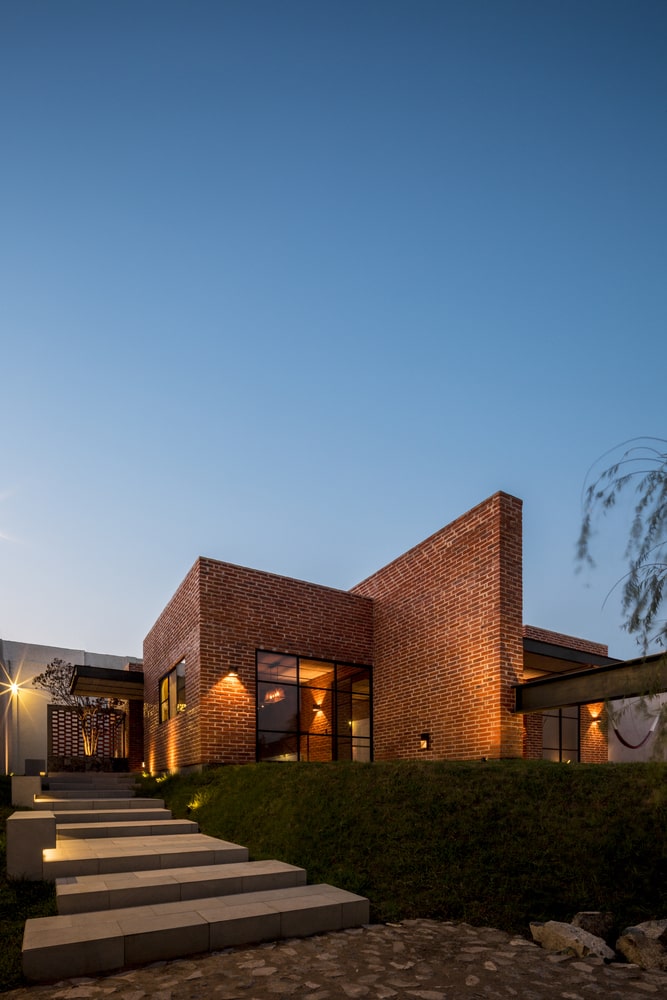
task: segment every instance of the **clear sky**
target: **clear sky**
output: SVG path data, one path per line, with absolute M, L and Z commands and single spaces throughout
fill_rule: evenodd
M 620 629 L 619 601 L 603 599 L 622 567 L 623 522 L 600 534 L 597 571 L 577 576 L 574 559 L 585 471 L 604 450 L 638 434 L 665 436 L 667 347 L 667 4 L 662 0 L 91 0 L 1 0 L 0 13 L 0 633 L 3 638 L 140 656 L 143 637 L 199 554 L 346 589 L 499 489 L 524 500 L 524 622 L 609 643 L 615 655 L 632 655 L 636 648 Z

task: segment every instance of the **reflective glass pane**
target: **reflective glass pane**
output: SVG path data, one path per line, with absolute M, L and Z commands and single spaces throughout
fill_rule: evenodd
M 298 759 L 298 745 L 296 736 L 291 734 L 258 731 L 258 760 L 263 761 L 294 761 Z
M 300 693 L 301 718 L 300 723 L 302 732 L 319 733 L 330 733 L 333 729 L 333 696 L 331 691 L 314 688 L 301 688 Z
M 169 716 L 169 682 L 167 676 L 160 681 L 160 721 L 163 722 L 167 721 Z
M 559 750 L 557 749 L 550 749 L 544 748 L 542 755 L 543 759 L 548 760 L 555 761 L 559 761 L 560 757 Z
M 370 739 L 352 739 L 352 759 L 356 761 L 367 762 L 371 761 L 370 748 Z
M 562 718 L 562 746 L 563 750 L 578 751 L 579 724 L 578 719 L 566 718 Z
M 560 741 L 559 722 L 558 715 L 545 715 L 543 717 L 543 747 L 548 748 L 554 748 L 558 749 L 560 745 Z
M 353 760 L 353 742 L 351 738 L 338 737 L 336 745 L 337 747 L 337 760 Z
M 333 759 L 332 746 L 333 740 L 331 735 L 327 736 L 319 735 L 305 734 L 300 737 L 300 759 L 308 761 L 330 761 Z
M 353 696 L 352 701 L 352 715 L 351 736 L 358 737 L 370 738 L 371 732 L 370 707 L 370 698 L 359 696 Z
M 298 690 L 296 686 L 287 684 L 276 684 L 265 682 L 258 682 L 258 728 L 264 730 L 296 731 L 297 725 L 298 698 L 297 694 Z
M 257 653 L 257 667 L 259 680 L 276 681 L 282 681 L 296 683 L 297 677 L 297 662 L 296 657 L 282 654 L 261 651 Z
M 352 735 L 353 708 L 353 699 L 351 694 L 338 690 L 337 695 L 337 734 L 342 737 L 347 737 Z
M 299 662 L 299 683 L 303 687 L 331 688 L 333 684 L 334 674 L 334 664 L 323 661 L 301 659 Z
M 362 694 L 370 694 L 370 670 L 366 668 L 362 668 L 355 666 L 345 665 L 338 664 L 336 670 L 336 682 L 338 690 L 344 690 Z

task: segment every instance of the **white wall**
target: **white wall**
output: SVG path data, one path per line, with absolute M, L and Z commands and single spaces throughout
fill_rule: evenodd
M 32 685 L 32 678 L 42 672 L 53 659 L 58 658 L 75 665 L 81 665 L 122 670 L 129 661 L 140 661 L 138 657 L 123 657 L 89 652 L 78 649 L 46 646 L 0 639 L 0 773 L 24 774 L 26 759 L 39 759 L 47 761 L 47 706 L 50 695 Z M 17 695 L 13 695 L 8 687 L 14 681 L 21 687 Z
M 667 704 L 667 694 L 663 694 L 645 699 L 635 698 L 612 702 L 616 728 L 626 742 L 635 745 L 639 744 L 648 734 L 655 718 L 663 705 Z M 614 762 L 624 762 L 647 761 L 652 759 L 667 760 L 667 738 L 663 735 L 661 740 L 659 736 L 660 723 L 642 746 L 636 749 L 627 748 L 618 738 L 610 721 L 608 729 L 608 760 Z

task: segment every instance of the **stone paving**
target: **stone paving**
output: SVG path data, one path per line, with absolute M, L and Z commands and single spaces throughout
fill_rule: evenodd
M 528 940 L 497 930 L 429 920 L 411 920 L 399 924 L 377 925 L 268 944 L 234 949 L 122 971 L 116 974 L 20 988 L 4 994 L 10 1000 L 133 1000 L 268 1000 L 281 997 L 303 1000 L 390 1000 L 407 997 L 416 1000 L 507 1000 L 508 996 L 524 1000 L 583 1000 L 598 996 L 610 1000 L 637 1000 L 642 997 L 667 998 L 667 973 L 649 972 L 627 964 L 606 964 L 595 958 L 579 959 L 565 954 L 549 954 Z

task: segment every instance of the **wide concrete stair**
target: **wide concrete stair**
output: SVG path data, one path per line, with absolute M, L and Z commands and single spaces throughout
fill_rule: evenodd
M 230 947 L 343 929 L 369 922 L 369 900 L 328 885 L 307 885 L 304 869 L 277 861 L 249 861 L 247 848 L 199 833 L 196 822 L 173 820 L 161 800 L 129 798 L 129 780 L 115 777 L 68 776 L 49 779 L 49 788 L 35 798 L 35 808 L 49 810 L 56 816 L 56 846 L 42 850 L 43 878 L 55 881 L 58 916 L 27 920 L 23 943 L 23 970 L 27 980 L 44 981 L 83 976 Z

